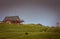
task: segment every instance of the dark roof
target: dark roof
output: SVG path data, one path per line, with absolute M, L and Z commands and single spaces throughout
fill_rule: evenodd
M 9 20 L 14 20 L 14 21 L 18 19 L 19 20 L 20 20 L 19 16 L 6 16 L 4 20 L 2 21 Z

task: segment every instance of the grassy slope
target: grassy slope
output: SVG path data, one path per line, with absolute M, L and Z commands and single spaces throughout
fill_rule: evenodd
M 44 32 L 29 32 L 28 36 L 27 34 L 26 36 L 24 32 L 7 32 L 9 33 L 6 32 L 4 33 L 0 33 L 0 38 L 13 39 L 60 39 L 60 34 L 56 33 L 52 33 Z
M 13 32 L 11 31 L 16 32 L 39 32 L 47 29 L 48 27 L 37 25 L 23 25 L 11 24 L 0 24 L 0 31 L 6 31 L 10 32 L 8 31 Z
M 60 39 L 60 34 L 58 33 L 45 32 L 39 32 L 43 29 L 42 28 L 44 29 L 45 27 L 42 27 L 38 25 L 22 25 L 10 24 L 12 25 L 8 24 L 0 24 L 0 39 Z M 25 35 L 25 32 L 28 32 L 28 35 Z M 46 27 L 46 28 L 47 28 L 48 27 Z
M 26 36 L 22 38 L 29 39 L 60 39 L 60 34 L 55 33 L 51 33 L 43 32 L 41 34 L 41 31 L 38 35 L 35 31 L 36 34 L 31 35 L 27 37 L 28 36 Z

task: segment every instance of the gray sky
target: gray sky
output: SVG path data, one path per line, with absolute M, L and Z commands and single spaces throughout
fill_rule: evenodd
M 44 25 L 47 25 L 52 26 L 56 25 L 57 24 L 55 23 L 59 21 L 60 23 L 60 15 L 59 17 L 60 13 L 60 0 L 0 0 L 0 20 L 1 20 L 6 16 L 16 16 L 17 15 L 18 16 L 26 22 L 23 23 L 40 23 Z

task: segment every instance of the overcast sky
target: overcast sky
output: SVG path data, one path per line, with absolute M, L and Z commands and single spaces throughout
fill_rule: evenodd
M 55 23 L 59 21 L 60 23 L 60 15 L 59 17 L 60 13 L 60 0 L 0 0 L 0 20 L 4 20 L 2 19 L 6 16 L 18 16 L 26 22 L 23 23 L 40 23 L 44 25 L 53 26 L 57 24 Z

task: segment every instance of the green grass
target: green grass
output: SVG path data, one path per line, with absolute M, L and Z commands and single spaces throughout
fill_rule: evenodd
M 31 35 L 27 37 L 28 36 L 26 36 L 22 38 L 29 39 L 60 39 L 60 34 L 54 33 L 53 33 L 41 32 L 39 34 L 35 32 L 36 34 Z
M 25 32 L 3 32 L 5 33 L 0 33 L 0 38 L 11 39 L 60 39 L 60 34 L 58 33 L 53 33 L 49 32 L 51 33 L 47 32 L 28 32 L 28 35 L 25 35 Z
M 1 22 L 0 27 L 0 31 L 4 31 L 5 33 L 5 31 L 9 32 L 13 32 L 11 31 L 16 32 L 39 32 L 46 31 L 48 27 L 37 25 L 29 25 L 23 24 L 25 25 L 20 24 L 22 25 L 14 24 L 2 24 Z
M 47 31 L 45 30 L 49 28 L 46 26 L 34 25 L 29 24 L 31 25 L 23 24 L 25 25 L 20 24 L 22 25 L 16 24 L 10 24 L 0 23 L 0 39 L 60 39 L 60 33 L 54 32 L 44 32 L 42 31 Z M 28 34 L 27 35 L 25 34 L 27 31 Z

